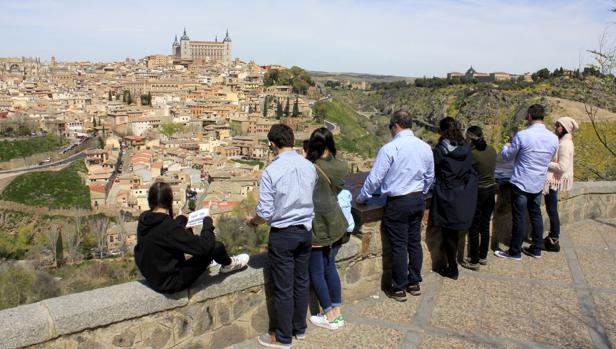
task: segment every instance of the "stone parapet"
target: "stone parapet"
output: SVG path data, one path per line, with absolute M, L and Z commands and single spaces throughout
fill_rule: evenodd
M 151 290 L 141 281 L 122 284 L 45 300 L 37 303 L 0 311 L 0 348 L 135 348 L 150 347 L 155 348 L 194 347 L 221 348 L 262 333 L 269 328 L 268 303 L 272 290 L 269 282 L 267 258 L 265 254 L 253 256 L 247 270 L 229 275 L 219 275 L 215 270 L 199 279 L 189 290 L 171 295 L 162 295 Z M 338 255 L 338 266 L 343 287 L 343 301 L 348 302 L 374 294 L 386 278 L 387 258 L 383 254 L 382 246 L 387 243 L 380 233 L 380 220 L 362 225 L 349 242 L 342 247 Z M 559 205 L 563 223 L 592 218 L 616 218 L 616 182 L 595 182 L 591 183 L 576 183 L 572 191 L 561 196 Z M 507 240 L 511 222 L 506 189 L 500 190 L 493 223 L 493 235 L 499 243 Z M 423 232 L 425 253 L 424 272 L 438 259 L 438 251 L 433 248 L 438 241 L 438 234 L 428 229 Z

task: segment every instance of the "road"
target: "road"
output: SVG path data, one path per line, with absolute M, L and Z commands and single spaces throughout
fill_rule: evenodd
M 0 171 L 0 175 L 5 174 L 28 172 L 36 170 L 44 169 L 61 165 L 64 165 L 72 162 L 76 160 L 85 158 L 85 150 L 70 156 L 67 158 L 62 160 L 41 165 L 35 165 L 16 169 Z

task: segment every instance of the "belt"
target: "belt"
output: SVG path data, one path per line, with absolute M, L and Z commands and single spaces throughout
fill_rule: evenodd
M 387 200 L 394 200 L 402 198 L 414 197 L 419 196 L 423 196 L 423 192 L 421 191 L 417 191 L 419 192 L 412 192 L 404 195 L 396 196 L 389 196 L 388 195 Z
M 305 226 L 303 225 L 293 225 L 289 226 L 280 228 L 276 227 L 271 227 L 270 230 L 272 232 L 277 232 L 291 228 L 300 228 L 306 230 L 307 230 Z

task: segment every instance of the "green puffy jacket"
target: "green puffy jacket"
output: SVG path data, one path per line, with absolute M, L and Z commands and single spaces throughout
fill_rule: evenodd
M 343 188 L 344 180 L 348 173 L 348 164 L 344 161 L 330 156 L 326 158 L 318 159 L 315 164 L 325 173 L 331 182 L 331 185 L 321 172 L 317 168 L 317 172 L 319 177 L 313 194 L 313 198 L 315 217 L 313 221 L 313 234 L 312 245 L 328 246 L 331 245 L 342 237 L 346 231 L 347 222 L 338 204 L 336 195 Z

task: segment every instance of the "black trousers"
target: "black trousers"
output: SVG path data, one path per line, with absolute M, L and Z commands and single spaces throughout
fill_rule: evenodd
M 459 237 L 458 230 L 455 230 L 447 228 L 441 228 L 442 236 L 442 246 L 445 252 L 449 268 L 457 268 L 457 254 Z
M 306 321 L 309 299 L 309 260 L 311 251 L 312 233 L 301 226 L 293 226 L 282 229 L 272 229 L 269 236 L 268 253 L 274 290 L 275 328 L 271 329 L 275 334 L 278 341 L 284 344 L 291 344 L 293 334 L 304 334 L 307 327 Z
M 409 285 L 413 285 L 418 284 L 422 281 L 421 272 L 423 257 L 423 253 L 421 245 L 421 223 L 425 208 L 425 204 L 423 195 L 407 195 L 398 197 L 388 197 L 384 211 L 382 222 L 386 233 L 389 238 L 391 246 L 392 282 L 391 289 L 393 291 L 403 290 Z
M 469 230 L 469 256 L 472 263 L 478 263 L 480 259 L 486 259 L 489 247 L 490 233 L 489 235 L 491 218 L 495 205 L 495 185 L 487 188 L 479 188 L 476 209 L 472 225 Z
M 212 261 L 213 260 L 222 265 L 228 265 L 232 262 L 223 243 L 216 240 L 214 247 L 210 253 L 210 254 L 202 256 L 194 256 L 183 262 L 179 265 L 180 269 L 179 273 L 165 283 L 167 285 L 159 292 L 170 293 L 174 293 L 186 289 L 191 285 L 205 272 Z

